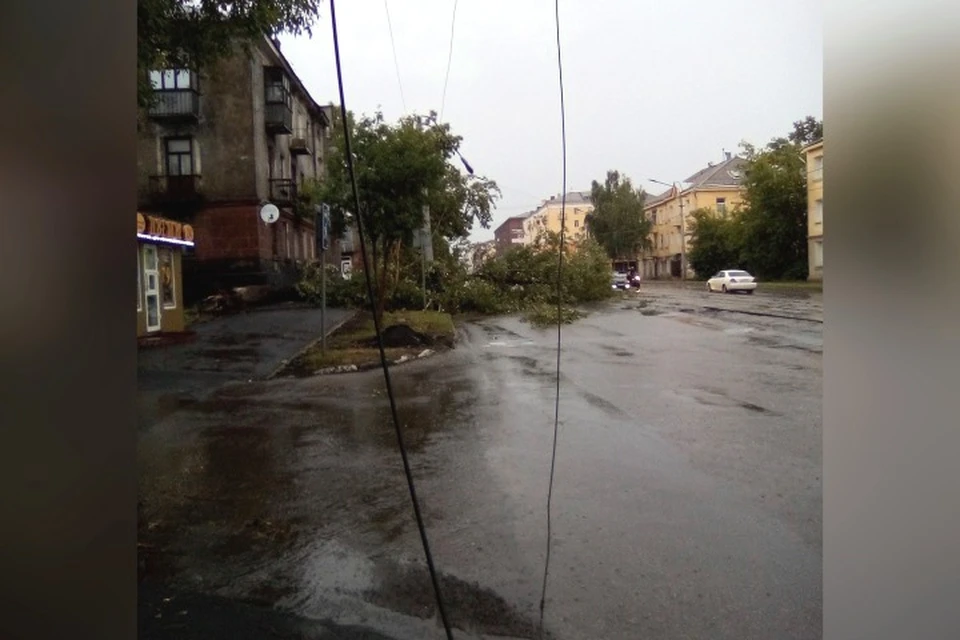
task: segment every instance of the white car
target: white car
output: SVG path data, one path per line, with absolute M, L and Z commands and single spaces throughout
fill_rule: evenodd
M 707 290 L 710 292 L 721 291 L 725 293 L 737 291 L 744 291 L 748 294 L 752 294 L 758 285 L 755 278 L 745 271 L 739 270 L 727 270 L 719 272 L 707 280 Z

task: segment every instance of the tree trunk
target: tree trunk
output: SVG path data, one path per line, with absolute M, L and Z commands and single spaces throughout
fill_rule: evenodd
M 387 295 L 389 255 L 389 243 L 387 239 L 383 237 L 380 255 L 380 270 L 378 275 L 377 298 L 375 308 L 375 316 L 378 324 L 382 327 L 383 318 L 385 310 Z

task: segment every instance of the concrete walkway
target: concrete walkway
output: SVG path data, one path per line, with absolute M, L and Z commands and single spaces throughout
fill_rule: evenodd
M 138 353 L 138 426 L 142 429 L 148 427 L 158 419 L 184 405 L 201 400 L 214 390 L 228 382 L 264 379 L 322 334 L 320 308 L 277 306 L 258 309 L 218 318 L 195 326 L 196 340 L 183 344 L 141 349 Z M 352 315 L 351 310 L 327 309 L 325 318 L 326 332 L 330 331 Z

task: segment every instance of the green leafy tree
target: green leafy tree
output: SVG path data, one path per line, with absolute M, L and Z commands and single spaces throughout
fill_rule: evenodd
M 742 248 L 742 241 L 740 235 L 740 220 L 737 211 L 728 217 L 719 217 L 711 208 L 700 208 L 690 214 L 693 220 L 691 226 L 691 247 L 688 253 L 689 264 L 699 277 L 708 278 L 720 270 L 738 267 Z
M 804 140 L 805 124 L 795 124 L 795 131 L 787 138 L 776 138 L 760 151 L 748 144 L 743 145 L 747 161 L 744 173 L 744 204 L 741 213 L 737 216 L 742 241 L 741 266 L 753 271 L 757 276 L 770 279 L 805 279 L 807 274 L 807 202 L 806 169 L 800 150 L 803 143 L 794 140 Z
M 794 131 L 790 133 L 788 137 L 790 141 L 802 147 L 813 143 L 823 138 L 823 122 L 810 115 L 801 120 L 793 123 Z
M 376 314 L 381 317 L 392 292 L 403 279 L 404 265 L 403 249 L 412 245 L 414 234 L 425 224 L 424 207 L 429 205 L 435 249 L 449 247 L 448 242 L 467 235 L 475 223 L 486 229 L 490 224 L 492 208 L 500 193 L 494 181 L 482 177 L 463 174 L 450 162 L 458 151 L 461 138 L 453 134 L 448 124 L 437 124 L 435 114 L 426 117 L 414 115 L 404 117 L 395 123 L 387 123 L 379 112 L 373 116 L 358 118 L 348 116 L 361 208 L 357 213 L 361 218 L 376 286 Z M 355 208 L 345 153 L 342 124 L 338 113 L 334 118 L 334 139 L 331 146 L 326 178 L 320 185 L 318 197 L 331 204 L 335 233 L 344 229 L 347 214 Z
M 284 33 L 311 35 L 311 26 L 318 16 L 321 0 L 245 0 L 241 2 L 222 0 L 138 0 L 138 56 L 138 107 L 145 108 L 152 103 L 153 94 L 148 75 L 149 70 L 168 68 L 204 68 L 232 52 L 237 44 L 247 44 L 265 34 L 271 37 Z
M 593 181 L 591 193 L 594 209 L 586 218 L 588 232 L 606 252 L 611 260 L 633 259 L 644 249 L 650 246 L 649 236 L 653 225 L 643 214 L 645 193 L 641 190 L 634 188 L 629 178 L 621 175 L 616 171 L 608 171 L 604 183 Z

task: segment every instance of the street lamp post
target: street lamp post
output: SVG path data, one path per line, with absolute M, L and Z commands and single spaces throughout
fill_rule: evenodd
M 681 194 L 682 190 L 679 182 L 669 183 L 653 179 L 649 179 L 650 182 L 659 184 L 676 189 L 680 212 L 681 254 L 681 281 L 685 281 L 687 272 L 686 257 L 686 229 L 683 200 Z

